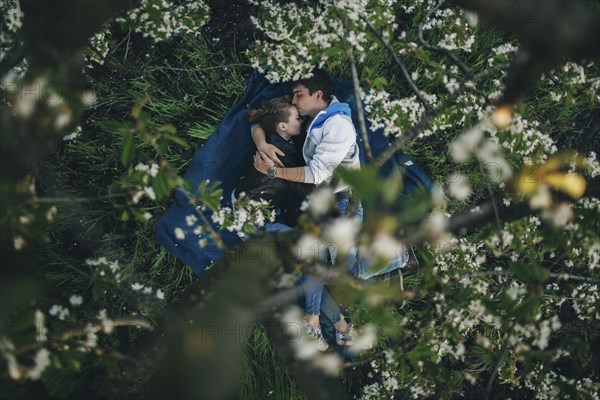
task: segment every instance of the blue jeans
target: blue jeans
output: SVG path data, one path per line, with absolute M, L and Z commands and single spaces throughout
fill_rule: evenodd
M 353 247 L 348 254 L 348 270 L 351 275 L 360 279 L 373 281 L 375 276 L 395 270 L 404 266 L 408 262 L 409 254 L 407 249 L 400 252 L 397 257 L 380 270 L 373 270 L 369 269 L 369 264 L 365 258 L 358 255 L 357 248 Z M 306 301 L 306 310 L 309 315 L 318 315 L 319 309 L 323 310 L 323 304 L 319 302 L 324 298 L 323 293 L 327 293 L 322 282 L 305 275 L 301 280 L 305 291 Z M 321 253 L 321 260 L 327 263 L 329 261 L 334 265 L 337 255 L 335 244 L 328 246 L 328 251 Z M 337 204 L 338 209 L 342 216 L 346 214 L 349 202 L 349 199 L 340 199 Z M 354 215 L 357 222 L 361 223 L 363 220 L 363 205 L 359 203 Z M 335 308 L 339 309 L 337 304 Z M 324 307 L 328 308 L 329 304 Z
M 320 315 L 319 311 L 323 311 L 326 317 L 336 324 L 341 318 L 341 310 L 328 293 L 322 282 L 307 275 L 303 275 L 300 280 L 304 288 L 306 303 L 306 313 L 309 315 Z M 329 261 L 334 265 L 337 255 L 335 244 L 328 246 L 327 250 L 323 251 L 320 256 L 322 261 L 326 263 Z M 350 252 L 349 257 L 349 265 L 360 271 L 362 267 L 357 261 L 356 250 L 354 247 Z M 337 202 L 338 209 L 341 214 L 346 214 L 347 208 L 349 203 L 349 199 L 342 199 Z M 355 215 L 357 222 L 362 223 L 363 217 L 363 207 L 359 202 Z M 334 313 L 337 314 L 333 319 Z
M 409 256 L 408 249 L 405 249 L 396 254 L 395 258 L 386 265 L 383 269 L 375 270 L 370 269 L 368 260 L 358 254 L 356 246 L 349 251 L 348 258 L 348 270 L 351 275 L 359 279 L 368 280 L 378 275 L 384 274 L 402 267 L 408 262 Z M 339 212 L 343 215 L 346 214 L 349 201 L 348 199 L 341 199 L 337 204 Z M 355 215 L 356 222 L 362 223 L 364 216 L 362 204 L 359 203 Z M 336 254 L 330 250 L 332 263 L 335 263 Z
M 305 295 L 305 312 L 309 315 L 323 315 L 331 321 L 334 325 L 340 321 L 342 313 L 339 307 L 335 301 L 323 286 L 323 284 L 307 275 L 303 274 L 299 281 L 303 288 Z M 291 230 L 289 226 L 277 222 L 275 223 L 266 223 L 263 228 L 267 232 L 283 232 Z

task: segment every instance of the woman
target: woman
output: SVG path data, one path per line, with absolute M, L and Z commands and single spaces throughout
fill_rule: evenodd
M 315 188 L 314 184 L 301 183 L 270 177 L 256 170 L 251 159 L 246 168 L 233 194 L 238 194 L 243 192 L 252 199 L 256 200 L 260 199 L 269 200 L 276 210 L 277 215 L 276 224 L 265 224 L 265 231 L 283 231 L 290 230 L 296 223 L 301 203 Z M 289 97 L 285 96 L 270 100 L 264 107 L 249 111 L 248 119 L 251 124 L 258 124 L 266 133 L 266 138 L 269 143 L 275 146 L 286 155 L 279 158 L 284 167 L 300 167 L 306 165 L 300 147 L 294 142 L 293 138 L 299 138 L 302 132 L 302 121 L 297 109 L 291 102 Z M 305 320 L 305 329 L 315 342 L 320 350 L 325 350 L 329 347 L 322 335 L 317 316 L 321 313 L 331 321 L 336 329 L 336 343 L 343 345 L 350 345 L 349 327 L 336 303 L 322 286 L 315 285 L 316 281 L 304 274 L 301 279 L 305 295 L 305 310 L 310 323 Z M 315 299 L 318 295 L 320 302 Z M 320 306 L 315 309 L 316 303 Z
M 295 227 L 301 203 L 316 187 L 312 184 L 297 183 L 275 178 L 271 178 L 255 169 L 251 157 L 246 164 L 242 175 L 234 191 L 234 195 L 244 193 L 253 200 L 263 199 L 271 202 L 277 213 L 276 222 Z M 264 107 L 248 111 L 248 119 L 251 124 L 258 124 L 268 133 L 267 138 L 268 142 L 285 153 L 281 158 L 282 163 L 289 167 L 297 167 L 305 165 L 302 154 L 294 140 L 302 134 L 302 120 L 295 106 L 291 105 L 290 97 L 284 96 L 270 100 Z

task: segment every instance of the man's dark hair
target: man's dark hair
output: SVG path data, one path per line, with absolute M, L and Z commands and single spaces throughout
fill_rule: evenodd
M 313 69 L 313 73 L 312 77 L 298 80 L 292 83 L 294 87 L 300 84 L 304 86 L 308 89 L 309 95 L 312 95 L 315 91 L 320 90 L 323 92 L 323 98 L 328 104 L 331 100 L 331 96 L 333 95 L 333 84 L 331 79 L 328 73 L 325 70 L 318 68 Z

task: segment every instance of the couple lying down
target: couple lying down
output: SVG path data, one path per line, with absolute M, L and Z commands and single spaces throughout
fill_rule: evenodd
M 276 210 L 277 216 L 276 222 L 266 224 L 264 230 L 274 232 L 290 230 L 295 225 L 301 204 L 318 185 L 325 184 L 331 180 L 334 169 L 340 166 L 356 169 L 360 168 L 359 150 L 348 104 L 340 103 L 332 94 L 332 84 L 327 72 L 315 69 L 313 77 L 295 82 L 293 86 L 293 98 L 281 97 L 273 99 L 261 108 L 249 111 L 248 118 L 252 126 L 253 138 L 258 150 L 253 158 L 245 167 L 244 172 L 232 195 L 233 199 L 242 192 L 254 200 L 261 198 L 270 201 Z M 320 327 L 320 317 L 325 317 L 335 326 L 337 345 L 350 345 L 352 341 L 352 329 L 339 308 L 320 281 L 304 274 L 300 280 L 305 294 L 306 330 L 321 350 L 326 350 L 328 346 L 322 335 Z M 348 257 L 348 270 L 355 277 L 364 279 L 403 267 L 408 261 L 408 251 L 401 252 L 383 271 L 372 272 L 365 261 L 357 255 L 356 249 L 352 249 Z M 345 216 L 351 196 L 347 186 L 342 184 L 334 188 L 339 213 Z M 336 252 L 330 247 L 320 257 L 324 262 L 331 261 L 335 263 Z M 360 203 L 353 216 L 359 224 L 364 217 Z

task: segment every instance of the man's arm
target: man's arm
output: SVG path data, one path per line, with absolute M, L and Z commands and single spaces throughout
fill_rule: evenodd
M 312 182 L 305 182 L 305 167 L 301 167 L 283 168 L 278 167 L 276 170 L 275 177 L 278 178 L 293 182 L 308 183 Z M 265 156 L 263 156 L 260 151 L 255 154 L 254 159 L 254 165 L 257 170 L 262 173 L 266 174 L 269 168 L 275 164 Z
M 264 130 L 258 125 L 252 125 L 252 137 L 255 144 L 258 150 L 261 154 L 261 156 L 265 157 L 272 161 L 276 166 L 283 167 L 284 165 L 278 157 L 278 155 L 282 156 L 286 155 L 280 149 L 273 145 L 267 143 L 266 138 L 266 134 Z

